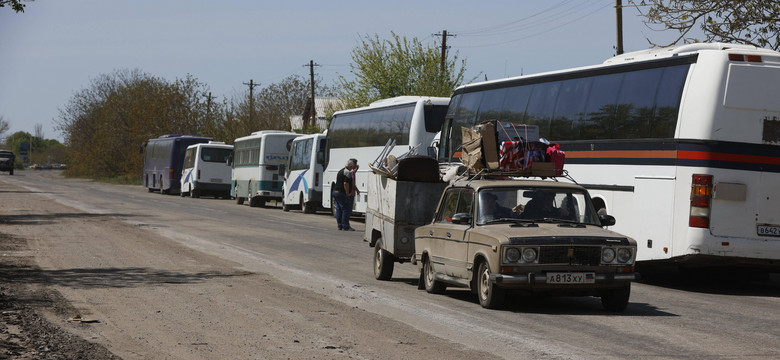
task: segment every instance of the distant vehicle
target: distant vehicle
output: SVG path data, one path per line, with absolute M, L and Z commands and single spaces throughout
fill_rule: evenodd
M 144 154 L 144 168 L 143 179 L 144 185 L 150 193 L 155 190 L 159 190 L 161 194 L 165 194 L 179 192 L 183 160 L 187 147 L 193 144 L 201 143 L 205 143 L 212 140 L 212 138 L 187 135 L 162 135 L 162 136 L 152 139 L 142 144 L 141 150 Z
M 14 171 L 14 167 L 15 155 L 13 152 L 6 150 L 0 150 L 0 171 L 9 172 L 9 175 L 13 175 Z
M 299 206 L 303 213 L 314 213 L 321 205 L 323 194 L 323 164 L 325 159 L 326 139 L 326 134 L 312 134 L 297 137 L 293 140 L 284 178 L 283 210 L 287 211 L 293 206 Z
M 281 200 L 283 193 L 283 180 L 284 168 L 288 161 L 289 154 L 293 139 L 301 135 L 292 132 L 272 130 L 254 132 L 248 136 L 236 139 L 234 143 L 234 153 L 232 161 L 231 194 L 235 199 L 237 204 L 241 204 L 248 199 L 250 207 L 264 207 L 267 201 L 274 200 Z
M 323 178 L 323 208 L 332 209 L 331 189 L 334 185 L 338 171 L 344 167 L 350 158 L 358 159 L 359 169 L 356 174 L 355 185 L 362 193 L 356 197 L 353 209 L 354 214 L 365 214 L 367 201 L 368 164 L 376 160 L 390 139 L 394 140 L 396 145 L 390 154 L 397 156 L 406 153 L 413 147 L 418 147 L 418 154 L 425 154 L 436 134 L 440 131 L 450 98 L 437 97 L 403 96 L 376 101 L 366 107 L 341 111 L 334 114 L 329 126 L 327 136 L 327 163 Z
M 586 190 L 578 185 L 556 181 L 464 179 L 449 186 L 441 197 L 438 209 L 428 225 L 416 228 L 414 232 L 414 260 L 420 271 L 420 284 L 430 293 L 443 293 L 448 286 L 468 288 L 476 294 L 481 305 L 486 308 L 498 308 L 502 306 L 507 290 L 528 294 L 573 295 L 599 296 L 605 311 L 624 311 L 629 300 L 631 282 L 637 278 L 634 270 L 637 245 L 636 240 L 602 228 L 615 223 L 615 218 L 605 214 L 598 215 Z
M 681 267 L 720 266 L 780 270 L 780 85 L 780 52 L 745 45 L 700 43 L 629 53 L 606 60 L 604 64 L 465 85 L 455 89 L 442 132 L 439 161 L 443 163 L 459 163 L 462 128 L 493 118 L 506 126 L 513 123 L 538 126 L 541 137 L 557 142 L 566 154 L 566 167 L 578 182 L 590 190 L 597 211 L 607 211 L 621 219 L 613 229 L 639 240 L 638 260 L 670 263 Z
M 231 182 L 231 175 L 232 169 L 228 162 L 234 147 L 221 142 L 210 141 L 206 143 L 202 143 L 191 145 L 186 150 L 181 178 L 181 188 L 180 193 L 182 197 L 188 194 L 196 199 L 202 195 L 212 195 L 216 197 L 230 198 Z

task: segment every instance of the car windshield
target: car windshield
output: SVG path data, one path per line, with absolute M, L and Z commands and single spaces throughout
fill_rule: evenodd
M 585 192 L 575 189 L 547 187 L 503 187 L 499 188 L 483 188 L 478 192 L 477 225 L 483 225 L 504 222 L 531 222 L 578 223 L 596 225 L 600 223 L 590 200 Z

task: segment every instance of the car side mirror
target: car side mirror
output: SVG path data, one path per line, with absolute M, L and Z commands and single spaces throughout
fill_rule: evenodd
M 461 224 L 470 225 L 472 220 L 472 218 L 471 214 L 467 213 L 457 213 L 452 216 L 452 223 L 455 224 Z
M 616 221 L 614 217 L 610 215 L 603 214 L 598 216 L 602 226 L 611 226 L 615 225 Z

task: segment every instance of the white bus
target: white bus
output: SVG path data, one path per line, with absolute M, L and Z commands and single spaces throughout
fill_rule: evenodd
M 326 144 L 326 135 L 321 133 L 301 136 L 293 140 L 284 178 L 283 210 L 288 211 L 291 206 L 299 206 L 303 213 L 313 213 L 321 206 L 323 190 L 322 176 L 324 167 Z
M 623 54 L 598 65 L 466 85 L 455 90 L 443 128 L 439 162 L 458 162 L 460 155 L 461 129 L 491 118 L 500 122 L 538 125 L 542 137 L 559 143 L 566 154 L 566 168 L 575 181 L 588 188 L 597 207 L 616 217 L 615 231 L 631 236 L 639 242 L 637 260 L 674 263 L 682 267 L 718 265 L 780 271 L 780 84 L 780 53 L 750 46 L 712 43 L 690 45 Z
M 268 200 L 282 200 L 282 189 L 284 165 L 288 162 L 289 152 L 292 140 L 300 135 L 292 132 L 272 130 L 254 132 L 248 136 L 236 139 L 234 143 L 234 155 L 232 161 L 231 194 L 235 199 L 237 204 L 243 204 L 244 200 L 249 200 L 250 207 L 264 207 Z
M 434 137 L 440 131 L 450 98 L 437 97 L 403 96 L 376 101 L 365 107 L 335 112 L 329 126 L 327 137 L 328 158 L 324 174 L 322 206 L 331 210 L 331 190 L 335 182 L 338 171 L 344 167 L 350 158 L 358 159 L 359 169 L 356 174 L 356 186 L 362 193 L 354 199 L 353 214 L 365 214 L 367 197 L 367 175 L 370 170 L 368 164 L 374 161 L 381 153 L 389 139 L 395 139 L 396 145 L 390 154 L 397 156 L 408 152 L 412 147 L 419 146 L 419 152 L 424 154 Z
M 184 198 L 188 193 L 192 198 L 197 198 L 204 194 L 212 195 L 216 197 L 229 198 L 231 187 L 231 167 L 228 163 L 228 159 L 232 155 L 233 147 L 222 142 L 208 141 L 210 142 L 191 145 L 186 149 L 181 177 L 180 195 Z

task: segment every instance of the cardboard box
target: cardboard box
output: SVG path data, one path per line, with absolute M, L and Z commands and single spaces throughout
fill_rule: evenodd
M 496 120 L 490 120 L 477 125 L 475 128 L 481 136 L 482 140 L 482 147 L 483 155 L 486 167 L 491 170 L 495 170 L 499 169 L 499 155 L 496 128 Z
M 462 151 L 461 160 L 467 168 L 478 171 L 484 167 L 482 160 L 482 139 L 480 133 L 474 130 L 466 127 L 462 127 Z

